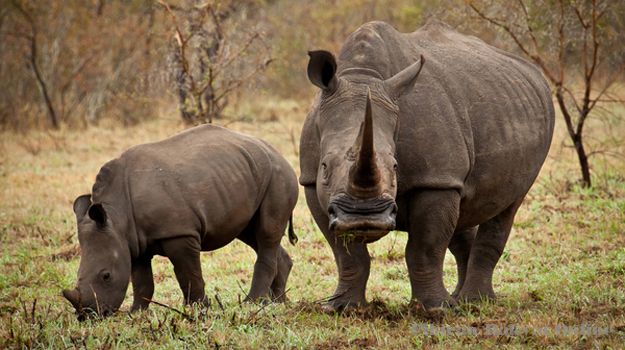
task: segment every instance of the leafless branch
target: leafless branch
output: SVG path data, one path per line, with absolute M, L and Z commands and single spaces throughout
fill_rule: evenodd
M 44 78 L 38 63 L 38 45 L 37 41 L 38 31 L 34 21 L 32 17 L 17 1 L 13 0 L 12 3 L 13 7 L 19 12 L 26 21 L 31 29 L 31 34 L 26 36 L 26 37 L 30 45 L 29 64 L 33 72 L 42 95 L 47 109 L 51 124 L 54 129 L 59 129 L 59 122 L 49 91 L 47 83 Z

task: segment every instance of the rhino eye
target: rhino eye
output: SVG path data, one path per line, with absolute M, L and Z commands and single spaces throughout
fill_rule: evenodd
M 394 164 L 393 169 L 396 173 L 398 169 L 398 165 L 396 164 Z
M 103 281 L 106 282 L 110 281 L 111 277 L 111 276 L 110 272 L 106 271 L 102 271 L 104 272 L 101 272 L 101 276 L 100 276 Z

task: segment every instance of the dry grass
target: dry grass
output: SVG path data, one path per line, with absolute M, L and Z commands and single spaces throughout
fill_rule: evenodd
M 132 145 L 161 139 L 182 129 L 176 118 L 161 119 L 129 128 L 111 126 L 93 127 L 83 131 L 35 132 L 26 135 L 0 134 L 0 348 L 36 347 L 41 348 L 154 348 L 204 347 L 227 348 L 315 348 L 319 349 L 404 348 L 418 347 L 455 348 L 478 345 L 485 347 L 622 347 L 625 337 L 625 163 L 620 157 L 593 157 L 595 189 L 583 189 L 574 184 L 578 176 L 573 150 L 561 147 L 563 135 L 560 125 L 551 153 L 541 175 L 518 214 L 511 238 L 496 272 L 495 288 L 500 297 L 496 302 L 465 306 L 446 311 L 437 325 L 476 327 L 478 335 L 418 335 L 412 331 L 414 324 L 433 322 L 408 303 L 410 291 L 403 251 L 407 236 L 396 232 L 370 246 L 374 259 L 367 293 L 372 305 L 347 315 L 323 315 L 316 301 L 331 295 L 337 275 L 330 250 L 312 220 L 301 195 L 295 214 L 295 227 L 301 243 L 294 247 L 285 245 L 295 262 L 289 283 L 289 304 L 263 307 L 238 302 L 250 285 L 254 253 L 238 241 L 218 251 L 203 254 L 202 265 L 212 306 L 206 310 L 186 309 L 191 321 L 170 310 L 155 305 L 143 313 L 128 315 L 130 294 L 120 312 L 107 320 L 77 323 L 69 304 L 60 298 L 60 289 L 74 285 L 79 258 L 71 203 L 76 196 L 88 192 L 101 165 Z M 231 123 L 228 127 L 262 137 L 274 144 L 298 170 L 297 142 L 307 104 L 270 101 L 254 109 L 242 109 L 243 121 Z M 576 325 L 584 324 L 610 328 L 609 335 L 585 336 L 531 333 L 513 336 L 489 336 L 486 331 L 492 326 L 553 327 L 559 324 Z M 154 264 L 156 287 L 155 300 L 180 309 L 182 299 L 169 261 L 156 257 Z M 591 124 L 589 133 L 599 139 L 609 134 L 624 135 L 623 117 L 605 129 L 602 123 Z M 445 265 L 447 287 L 454 287 L 456 267 L 450 254 Z M 623 147 L 611 149 L 623 156 Z M 615 114 L 623 115 L 623 109 L 614 109 Z

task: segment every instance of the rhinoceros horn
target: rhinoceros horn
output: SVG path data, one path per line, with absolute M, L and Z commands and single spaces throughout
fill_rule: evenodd
M 74 307 L 78 312 L 82 307 L 81 306 L 81 297 L 80 293 L 78 289 L 75 289 L 71 290 L 63 290 L 63 295 Z
M 367 95 L 366 107 L 364 120 L 360 128 L 354 147 L 355 150 L 359 151 L 355 162 L 350 169 L 349 174 L 349 187 L 352 193 L 357 196 L 367 196 L 377 192 L 380 179 L 380 173 L 376 161 L 376 156 L 374 146 L 374 135 L 371 104 L 371 94 L 369 89 Z

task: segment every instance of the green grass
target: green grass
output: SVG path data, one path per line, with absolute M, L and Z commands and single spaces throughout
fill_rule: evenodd
M 300 240 L 296 247 L 283 243 L 295 262 L 288 284 L 289 303 L 262 305 L 240 303 L 251 282 L 254 252 L 239 242 L 202 256 L 203 271 L 211 304 L 208 309 L 184 308 L 171 264 L 163 257 L 154 258 L 156 289 L 154 299 L 186 314 L 153 304 L 148 311 L 129 315 L 130 290 L 120 312 L 104 320 L 77 321 L 69 304 L 60 295 L 60 289 L 74 286 L 79 259 L 72 204 L 74 197 L 89 191 L 99 167 L 131 145 L 161 139 L 182 128 L 173 119 L 162 119 L 125 129 L 118 127 L 92 127 L 85 131 L 33 132 L 27 135 L 0 134 L 0 348 L 212 348 L 310 348 L 325 349 L 348 348 L 458 348 L 466 346 L 499 347 L 623 348 L 625 335 L 625 163 L 611 159 L 593 158 L 595 187 L 587 190 L 576 185 L 577 167 L 572 150 L 559 147 L 564 133 L 559 127 L 550 156 L 538 180 L 520 210 L 508 244 L 495 273 L 495 289 L 500 299 L 446 310 L 440 320 L 429 320 L 417 306 L 409 305 L 410 289 L 404 258 L 405 233 L 395 232 L 369 246 L 373 260 L 367 293 L 370 306 L 342 315 L 323 314 L 318 302 L 332 294 L 336 279 L 336 270 L 331 252 L 312 220 L 301 195 L 295 214 L 295 228 Z M 263 137 L 276 146 L 298 170 L 297 143 L 305 108 L 293 102 L 275 102 L 259 112 L 269 116 L 263 123 L 237 122 L 230 127 Z M 490 327 L 554 327 L 559 324 L 572 326 L 584 324 L 610 328 L 610 334 L 599 336 L 561 335 L 536 331 L 518 335 L 488 336 Z M 428 323 L 439 326 L 476 327 L 477 335 L 420 335 L 413 332 L 414 325 Z M 455 264 L 450 254 L 445 264 L 445 283 L 451 291 L 455 285 Z

